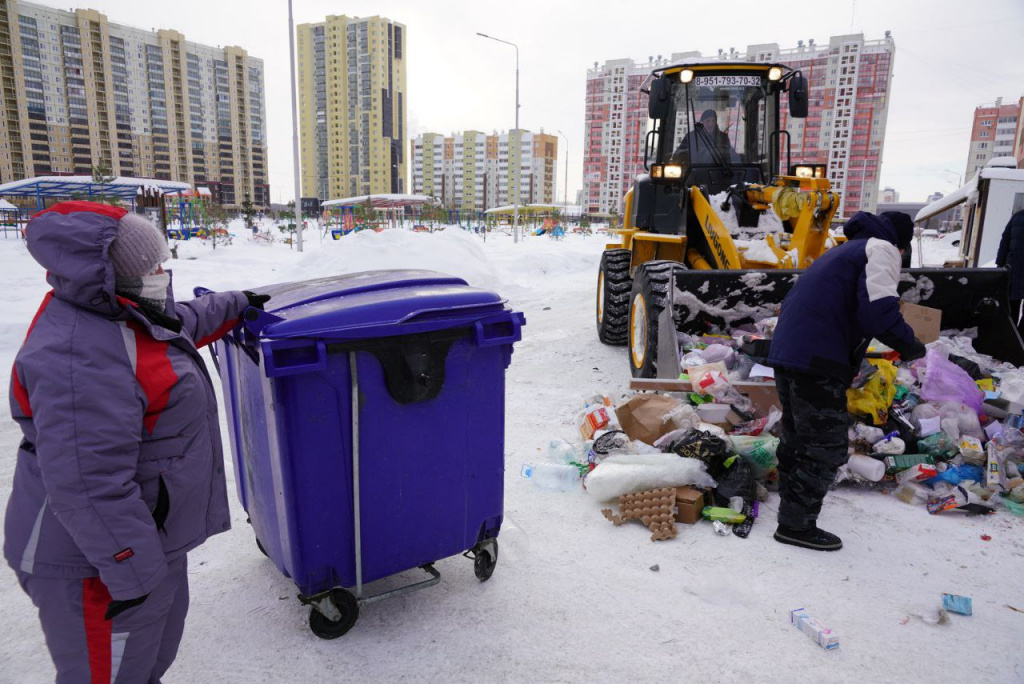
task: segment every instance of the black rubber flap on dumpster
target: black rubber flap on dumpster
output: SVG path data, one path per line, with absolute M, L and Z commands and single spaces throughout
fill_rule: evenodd
M 354 343 L 327 344 L 327 353 L 342 353 L 350 351 L 363 351 L 373 354 L 382 366 L 387 390 L 393 399 L 401 405 L 430 400 L 436 397 L 444 386 L 446 360 L 452 344 L 457 340 L 471 334 L 471 328 L 455 328 L 426 333 L 387 338 L 381 338 Z

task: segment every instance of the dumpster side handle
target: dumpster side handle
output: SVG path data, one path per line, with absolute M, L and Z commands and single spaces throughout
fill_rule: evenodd
M 296 340 L 287 340 L 272 342 L 263 342 L 261 346 L 265 372 L 268 377 L 276 377 L 303 373 L 323 371 L 327 366 L 327 345 L 324 341 Z
M 478 347 L 509 345 L 522 340 L 521 328 L 525 321 L 525 316 L 520 312 L 505 312 L 500 316 L 487 318 L 479 320 L 474 323 L 475 340 Z

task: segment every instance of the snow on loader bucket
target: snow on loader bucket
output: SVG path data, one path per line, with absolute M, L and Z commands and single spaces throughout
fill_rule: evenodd
M 776 315 L 782 301 L 802 272 L 794 270 L 691 270 L 674 261 L 651 261 L 637 267 L 630 311 L 628 343 L 632 376 L 639 378 L 678 378 L 675 331 L 700 335 L 718 329 L 727 333 L 730 328 Z M 1004 269 L 921 268 L 902 270 L 899 290 L 902 300 L 942 310 L 942 330 L 977 328 L 976 351 L 1019 366 L 1024 365 L 1024 343 L 1009 313 L 1009 272 Z M 674 361 L 659 367 L 658 358 L 666 355 Z

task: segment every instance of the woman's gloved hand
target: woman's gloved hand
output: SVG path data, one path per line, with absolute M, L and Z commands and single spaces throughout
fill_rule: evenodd
M 248 306 L 263 310 L 265 303 L 271 299 L 271 295 L 257 294 L 250 291 L 243 291 L 248 301 Z

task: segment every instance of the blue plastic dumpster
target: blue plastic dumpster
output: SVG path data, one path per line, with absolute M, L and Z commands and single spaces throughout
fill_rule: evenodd
M 488 579 L 497 561 L 497 536 L 502 522 L 505 372 L 525 320 L 494 293 L 468 286 L 464 280 L 429 271 L 376 271 L 258 288 L 272 297 L 265 312 L 249 308 L 244 323 L 217 344 L 239 498 L 249 516 L 261 550 L 298 586 L 301 602 L 311 604 L 310 627 L 321 638 L 336 638 L 349 630 L 358 618 L 359 605 L 436 583 L 440 577 L 431 563 L 462 552 L 473 559 L 478 579 Z M 365 595 L 363 584 L 418 567 L 431 577 L 390 592 Z

